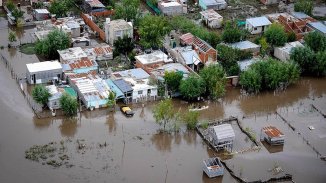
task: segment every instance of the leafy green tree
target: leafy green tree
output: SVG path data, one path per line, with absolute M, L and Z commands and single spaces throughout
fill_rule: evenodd
M 220 65 L 214 64 L 216 65 L 210 65 L 203 68 L 200 72 L 200 76 L 204 79 L 206 87 L 206 94 L 210 95 L 213 99 L 216 99 L 224 95 L 225 93 L 225 88 L 226 80 L 225 73 L 223 69 Z
M 265 31 L 264 36 L 265 36 L 267 41 L 272 47 L 277 46 L 284 46 L 287 40 L 287 35 L 282 25 L 281 25 L 277 23 L 274 23 Z
M 7 7 L 9 11 L 13 11 L 16 7 L 12 0 L 8 0 L 6 3 L 6 7 Z
M 315 31 L 308 33 L 304 38 L 305 44 L 309 47 L 315 52 L 322 51 L 326 50 L 326 37 L 322 34 L 316 31 Z
M 183 74 L 180 72 L 170 71 L 172 72 L 165 72 L 164 76 L 164 80 L 167 86 L 168 90 L 174 93 L 174 92 L 178 92 L 179 91 L 179 87 L 182 79 L 183 78 Z
M 292 42 L 296 41 L 296 36 L 294 32 L 289 32 L 291 33 L 287 33 L 287 40 L 288 42 Z
M 302 12 L 306 13 L 306 14 L 311 16 L 312 15 L 313 7 L 313 1 L 309 0 L 297 0 L 294 5 L 294 11 L 298 12 Z
M 127 21 L 133 21 L 134 25 L 137 26 L 140 18 L 141 17 L 140 8 L 140 0 L 122 0 L 120 4 L 116 4 L 115 10 L 114 19 L 123 19 Z
M 115 39 L 114 46 L 115 50 L 120 53 L 124 53 L 126 55 L 131 52 L 134 48 L 134 42 L 132 38 L 130 38 L 126 35 L 124 35 L 123 38 L 121 38 L 119 37 L 116 41 Z
M 173 108 L 172 100 L 170 99 L 166 99 L 161 101 L 154 107 L 153 111 L 153 115 L 155 119 L 156 123 L 163 127 L 163 131 L 168 131 L 167 127 L 172 126 L 172 127 L 176 125 L 172 123 L 176 123 L 179 119 L 179 113 L 175 111 L 174 106 Z
M 240 78 L 239 83 L 247 92 L 252 93 L 258 93 L 261 89 L 262 81 L 262 77 L 259 72 L 254 69 L 248 69 L 240 75 Z
M 111 6 L 113 9 L 115 6 L 115 0 L 105 0 L 103 1 L 104 5 L 109 6 Z
M 116 104 L 116 94 L 114 92 L 110 92 L 107 104 L 108 107 L 114 107 Z
M 56 29 L 52 31 L 45 37 L 45 38 L 36 42 L 35 49 L 36 53 L 40 55 L 44 56 L 47 58 L 53 59 L 58 58 L 58 54 L 57 50 L 63 50 L 69 48 L 70 44 L 70 39 L 68 35 L 64 32 L 60 30 Z
M 203 79 L 201 77 L 194 74 L 191 74 L 189 77 L 181 81 L 179 89 L 182 96 L 187 99 L 190 100 L 196 99 L 196 98 L 201 96 L 205 92 L 204 87 L 205 89 L 205 83 Z
M 8 41 L 11 43 L 17 41 L 17 38 L 15 32 L 10 31 L 8 37 Z
M 77 113 L 78 103 L 76 99 L 76 98 L 73 97 L 66 93 L 65 93 L 60 97 L 59 101 L 61 108 L 65 114 L 65 115 L 70 116 L 72 116 L 76 114 Z
M 231 43 L 238 42 L 244 39 L 245 39 L 247 33 L 239 29 L 235 23 L 230 22 L 226 22 L 225 28 L 222 34 L 222 40 L 227 43 Z
M 14 17 L 16 21 L 20 18 L 22 18 L 24 14 L 24 12 L 17 8 L 14 8 L 12 12 L 12 16 Z
M 45 86 L 41 85 L 37 85 L 33 88 L 32 92 L 32 96 L 35 101 L 40 104 L 44 106 L 45 105 L 47 104 L 48 100 L 51 96 L 51 95 L 49 91 Z
M 260 46 L 261 46 L 260 50 L 260 54 L 264 56 L 266 54 L 269 47 L 269 46 L 265 37 L 262 37 L 259 41 Z
M 316 54 L 316 63 L 313 67 L 312 69 L 314 72 L 316 76 L 325 76 L 326 74 L 326 50 L 322 51 L 321 51 Z
M 69 12 L 71 8 L 73 5 L 73 4 L 72 0 L 53 0 L 49 8 L 49 12 L 56 15 L 56 17 L 66 17 L 68 12 Z
M 184 113 L 183 113 L 182 117 L 182 121 L 185 123 L 186 123 L 188 129 L 193 130 L 195 129 L 198 122 L 198 120 L 200 113 L 197 111 L 188 111 Z
M 162 46 L 163 44 L 163 40 L 165 35 L 169 33 L 171 29 L 168 22 L 166 17 L 160 16 L 147 15 L 141 19 L 139 27 L 140 40 L 140 44 L 146 48 L 158 48 Z
M 308 75 L 314 75 L 313 69 L 312 69 L 316 63 L 316 58 L 314 52 L 308 47 L 296 47 L 291 50 L 290 58 L 294 61 L 299 64 L 300 67 L 303 74 Z

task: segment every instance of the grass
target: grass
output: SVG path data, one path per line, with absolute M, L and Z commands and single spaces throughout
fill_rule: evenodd
M 24 44 L 20 47 L 20 51 L 25 54 L 30 55 L 37 53 L 35 51 L 35 44 L 33 43 L 26 43 L 28 44 Z

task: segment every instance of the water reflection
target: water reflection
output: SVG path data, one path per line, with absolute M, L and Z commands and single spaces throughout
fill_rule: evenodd
M 78 122 L 78 118 L 76 117 L 72 118 L 63 118 L 61 122 L 61 126 L 60 124 L 59 128 L 62 136 L 68 137 L 72 137 L 76 134 L 77 130 L 77 128 L 81 125 Z
M 50 127 L 51 123 L 52 125 L 53 119 L 51 118 L 46 118 L 40 119 L 36 116 L 34 114 L 33 121 L 35 128 L 40 129 L 45 129 L 49 127 Z
M 197 142 L 197 136 L 198 136 L 196 132 L 194 131 L 188 131 L 184 133 L 183 134 L 183 138 L 188 145 L 193 144 L 196 146 Z
M 115 111 L 113 112 L 109 112 L 107 116 L 106 123 L 109 127 L 109 133 L 116 132 L 117 126 L 117 124 L 115 118 Z
M 153 135 L 150 140 L 153 142 L 157 150 L 164 152 L 170 152 L 171 150 L 172 141 L 174 137 L 174 135 L 167 133 L 158 133 Z

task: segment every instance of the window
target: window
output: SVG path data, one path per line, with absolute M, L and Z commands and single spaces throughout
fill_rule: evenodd
M 138 92 L 139 95 L 143 94 L 143 91 L 141 90 L 139 91 Z
M 254 27 L 255 32 L 257 29 L 257 27 Z

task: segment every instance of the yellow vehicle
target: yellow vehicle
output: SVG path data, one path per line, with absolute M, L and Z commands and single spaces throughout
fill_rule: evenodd
M 124 113 L 127 117 L 131 117 L 135 114 L 134 113 L 130 107 L 126 106 L 121 106 L 120 109 L 122 113 Z

